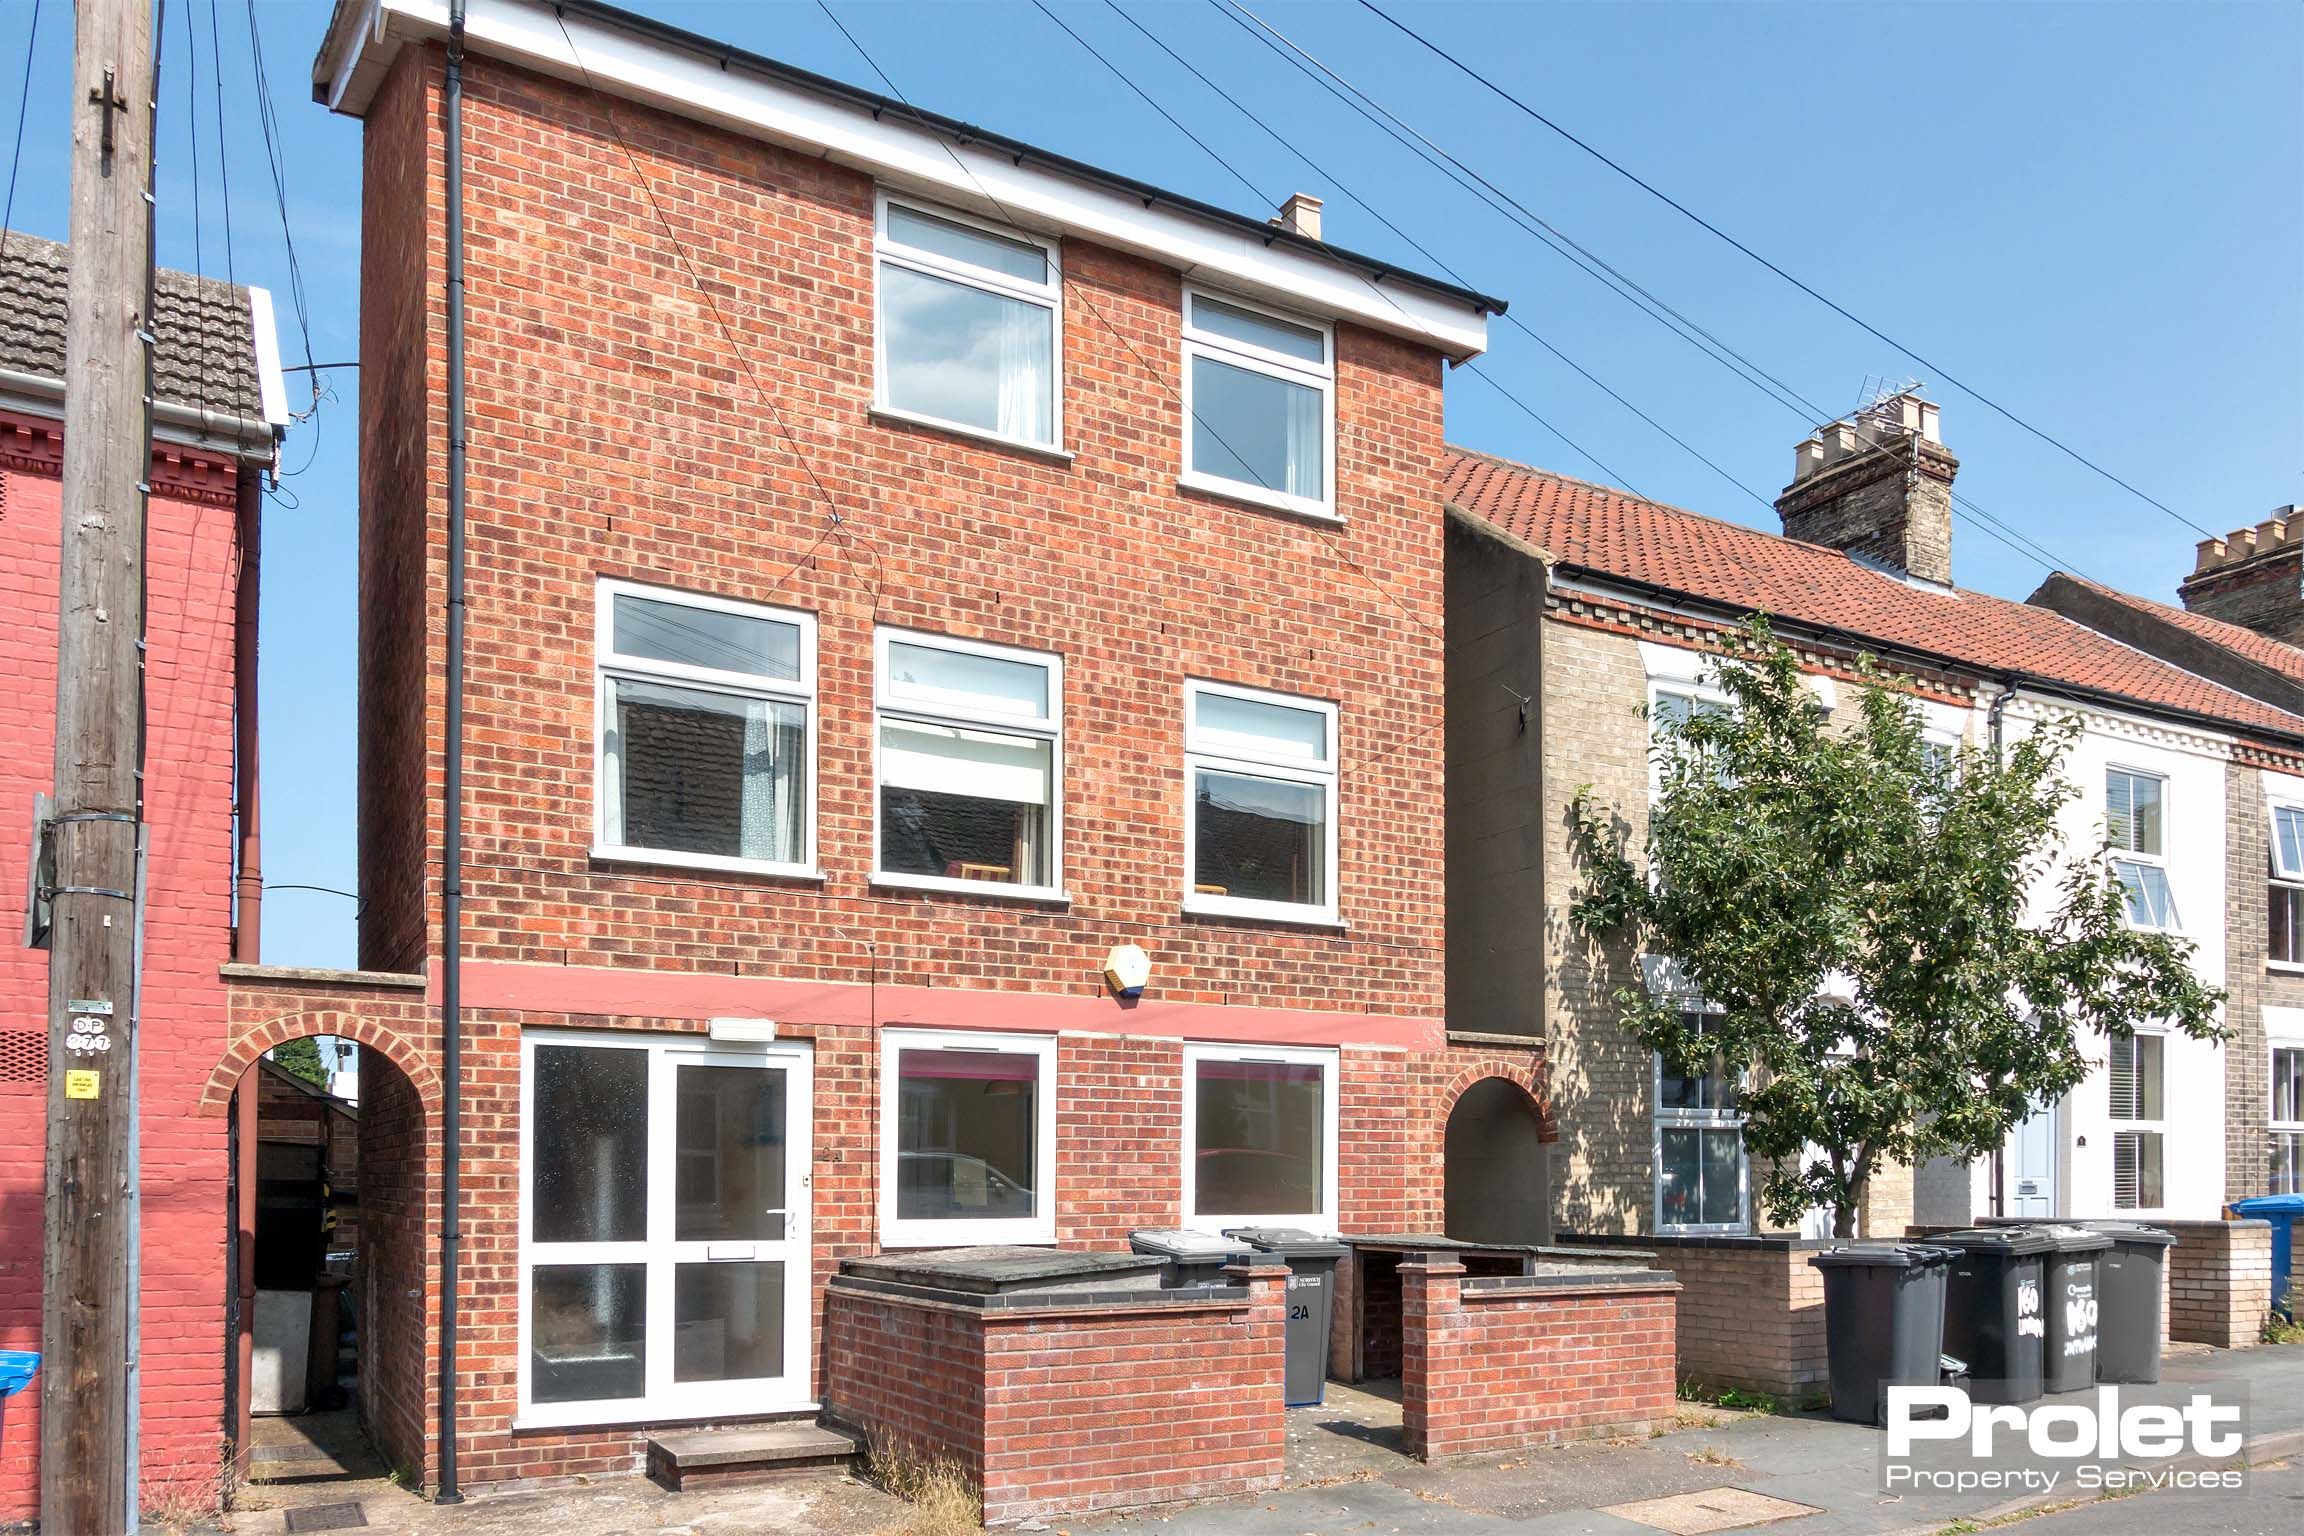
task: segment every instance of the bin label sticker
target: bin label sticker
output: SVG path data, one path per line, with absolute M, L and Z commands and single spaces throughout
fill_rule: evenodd
M 65 1095 L 67 1099 L 80 1100 L 94 1100 L 100 1096 L 100 1073 L 94 1070 L 76 1069 L 65 1072 Z
M 2093 1281 L 2085 1271 L 2068 1274 L 2064 1287 L 2063 1308 L 2063 1357 L 2068 1358 L 2094 1354 L 2097 1346 L 2099 1305 Z

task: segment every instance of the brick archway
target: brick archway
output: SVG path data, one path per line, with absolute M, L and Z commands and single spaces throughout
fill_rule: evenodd
M 1439 1098 L 1437 1122 L 1444 1127 L 1465 1094 L 1484 1081 L 1501 1078 L 1518 1089 L 1539 1127 L 1539 1140 L 1548 1144 L 1557 1141 L 1559 1131 L 1549 1108 L 1547 1073 L 1540 1058 L 1533 1062 L 1492 1056 L 1467 1064 L 1452 1080 Z
M 200 1099 L 199 1114 L 220 1118 L 230 1113 L 233 1092 L 243 1076 L 265 1052 L 289 1040 L 325 1035 L 351 1040 L 365 1049 L 372 1049 L 411 1081 L 428 1121 L 436 1115 L 442 1104 L 441 1085 L 425 1050 L 391 1028 L 360 1015 L 333 1009 L 313 1009 L 286 1013 L 246 1031 L 231 1046 L 211 1074 Z
M 1541 1068 L 1500 1061 L 1483 1063 L 1462 1073 L 1445 1093 L 1439 1125 L 1443 1229 L 1452 1237 L 1491 1242 L 1534 1243 L 1552 1240 L 1550 1148 L 1557 1133 L 1543 1106 Z

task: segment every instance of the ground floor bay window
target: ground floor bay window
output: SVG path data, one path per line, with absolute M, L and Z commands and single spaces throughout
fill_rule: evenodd
M 2165 1038 L 2159 1033 L 2138 1032 L 2110 1040 L 2108 1065 L 2109 1111 L 2113 1123 L 2113 1208 L 2124 1211 L 2154 1211 L 2165 1204 L 2163 1173 Z
M 719 1044 L 700 1036 L 530 1031 L 523 1039 L 520 1360 L 519 1417 L 524 1425 L 567 1425 L 694 1417 L 804 1406 L 808 1399 L 809 1179 L 810 1056 L 805 1044 Z
M 1654 1135 L 1657 1227 L 1659 1231 L 1741 1233 L 1748 1227 L 1748 1173 L 1735 1074 L 1716 1063 L 1697 1073 L 1671 1071 L 1660 1055 L 1655 1058 L 1656 1104 Z M 1693 1033 L 1702 1034 L 1702 1021 L 1692 1015 L 1688 1021 Z
M 2273 1044 L 2270 1101 L 2272 1154 L 2268 1193 L 2304 1194 L 2304 1042 L 2281 1041 Z

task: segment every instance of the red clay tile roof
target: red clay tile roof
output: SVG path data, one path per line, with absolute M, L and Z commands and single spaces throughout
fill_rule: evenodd
M 2110 699 L 2213 717 L 2236 726 L 2304 738 L 2304 720 L 2164 662 L 2044 608 L 1963 589 L 1930 589 L 1899 580 L 1828 547 L 1783 538 L 1467 449 L 1450 447 L 1444 468 L 1447 501 L 1544 551 L 1562 566 L 1645 584 L 1734 609 L 1758 609 L 1802 625 L 1996 672 L 2013 671 Z
M 2181 608 L 2138 597 L 2065 572 L 2066 578 L 2104 597 L 2179 628 L 2232 651 L 2295 682 L 2304 683 L 2304 649 L 2275 640 L 2248 629 Z

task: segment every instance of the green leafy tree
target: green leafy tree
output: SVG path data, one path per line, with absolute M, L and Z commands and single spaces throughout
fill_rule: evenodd
M 266 1053 L 269 1060 L 289 1073 L 325 1090 L 328 1085 L 328 1074 L 322 1063 L 317 1040 L 311 1037 L 300 1037 L 283 1043 Z
M 1887 687 L 1868 657 L 1856 721 L 1832 727 L 1789 650 L 1755 617 L 1717 670 L 1732 707 L 1654 721 L 1658 792 L 1650 814 L 1645 869 L 1632 858 L 1628 825 L 1581 793 L 1572 808 L 1574 845 L 1587 874 L 1570 919 L 1587 937 L 1670 959 L 1674 986 L 1622 986 L 1613 994 L 1623 1025 L 1674 1072 L 1742 1071 L 1746 1147 L 1769 1166 L 1758 1196 L 1770 1221 L 1790 1225 L 1812 1206 L 1832 1209 L 1836 1235 L 1850 1236 L 1869 1181 L 1884 1163 L 1986 1154 L 2040 1103 L 2063 1095 L 2086 1077 L 2085 1041 L 2158 1020 L 2196 1038 L 2220 1038 L 2220 993 L 2194 975 L 2189 942 L 2128 926 L 2121 887 L 2103 859 L 2064 859 L 2055 821 L 2074 792 L 2060 770 L 2080 726 L 2070 715 L 2026 734 L 2004 753 L 1928 744 L 1913 700 Z

